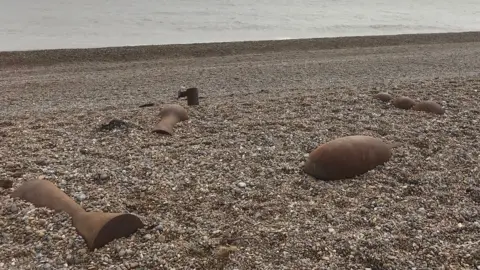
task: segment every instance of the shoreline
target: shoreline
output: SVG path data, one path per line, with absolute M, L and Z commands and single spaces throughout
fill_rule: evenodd
M 229 42 L 195 43 L 185 44 L 151 45 L 69 49 L 57 49 L 14 51 L 0 51 L 0 68 L 30 65 L 34 66 L 41 65 L 50 65 L 64 63 L 97 62 L 119 62 L 149 60 L 169 58 L 208 57 L 272 52 L 318 50 L 370 47 L 381 47 L 388 46 L 438 44 L 480 42 L 480 32 L 475 30 L 470 32 L 448 32 L 444 33 L 383 35 L 333 37 L 296 39 Z

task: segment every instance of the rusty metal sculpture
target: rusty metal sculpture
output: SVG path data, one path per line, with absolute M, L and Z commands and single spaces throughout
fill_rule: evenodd
M 443 107 L 439 104 L 433 101 L 421 101 L 413 106 L 412 109 L 412 110 L 428 112 L 428 113 L 432 113 L 441 115 L 445 113 L 445 111 Z
M 392 99 L 393 98 L 391 94 L 384 92 L 380 92 L 382 93 L 376 93 L 378 94 L 374 95 L 374 98 L 379 100 L 383 102 L 390 102 Z
M 408 110 L 412 108 L 416 103 L 413 99 L 410 98 L 405 96 L 401 96 L 392 100 L 392 104 L 397 108 Z
M 179 105 L 173 104 L 169 104 L 164 107 L 160 112 L 161 121 L 154 126 L 153 132 L 168 135 L 173 135 L 173 128 L 177 123 L 181 121 L 185 121 L 189 119 L 188 113 L 185 108 Z
M 388 161 L 392 155 L 391 150 L 392 146 L 385 143 L 380 139 L 368 136 L 356 135 L 354 136 L 341 137 L 321 145 L 311 152 L 304 166 L 304 172 L 318 179 L 325 180 L 335 180 L 351 178 L 365 173 L 379 165 Z
M 38 207 L 46 207 L 58 211 L 66 212 L 72 219 L 73 225 L 85 241 L 89 250 L 93 250 L 104 246 L 113 240 L 118 238 L 127 237 L 144 226 L 141 220 L 134 214 L 122 213 L 87 212 L 71 198 L 50 181 L 44 180 L 33 180 L 25 183 L 16 189 L 12 194 L 13 197 L 18 197 L 33 204 Z
M 199 93 L 198 88 L 192 87 L 193 88 L 189 88 L 184 91 L 180 90 L 178 93 L 178 95 L 177 99 L 184 97 L 187 97 L 187 102 L 188 106 L 197 105 L 199 105 Z

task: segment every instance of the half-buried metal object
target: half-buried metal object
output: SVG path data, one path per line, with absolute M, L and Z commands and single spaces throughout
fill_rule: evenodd
M 304 172 L 320 180 L 337 180 L 351 178 L 365 173 L 379 165 L 383 164 L 389 160 L 391 156 L 391 150 L 392 146 L 385 143 L 380 139 L 368 136 L 357 135 L 338 138 L 329 142 L 322 144 L 310 153 L 304 166 Z
M 129 236 L 144 226 L 143 222 L 136 216 L 132 214 L 122 213 L 87 212 L 71 198 L 57 187 L 52 182 L 45 180 L 33 180 L 25 183 L 16 189 L 12 194 L 13 197 L 18 197 L 33 204 L 38 207 L 46 207 L 58 211 L 63 211 L 70 215 L 73 225 L 85 241 L 89 250 L 93 250 L 104 246 L 110 242 L 116 239 Z
M 176 124 L 181 121 L 185 121 L 189 119 L 188 113 L 185 108 L 179 105 L 175 104 L 169 104 L 164 107 L 160 112 L 161 121 L 154 126 L 153 132 L 168 135 L 173 135 L 174 132 L 173 129 Z

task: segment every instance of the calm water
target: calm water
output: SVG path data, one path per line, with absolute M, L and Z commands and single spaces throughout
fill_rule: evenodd
M 480 0 L 291 0 L 96 0 L 0 0 L 0 50 L 19 50 L 57 48 L 99 47 L 110 46 L 228 41 L 366 35 L 435 32 L 450 32 L 480 30 Z

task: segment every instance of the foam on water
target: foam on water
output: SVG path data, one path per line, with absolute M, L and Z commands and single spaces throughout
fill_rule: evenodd
M 480 31 L 480 0 L 403 0 L 367 0 L 363 1 L 351 0 L 205 0 L 201 1 L 189 0 L 165 0 L 161 1 L 147 0 L 84 0 L 80 1 L 62 0 L 0 0 L 0 50 L 26 50 L 33 49 L 95 47 L 136 45 L 210 42 L 348 36 L 414 33 Z

